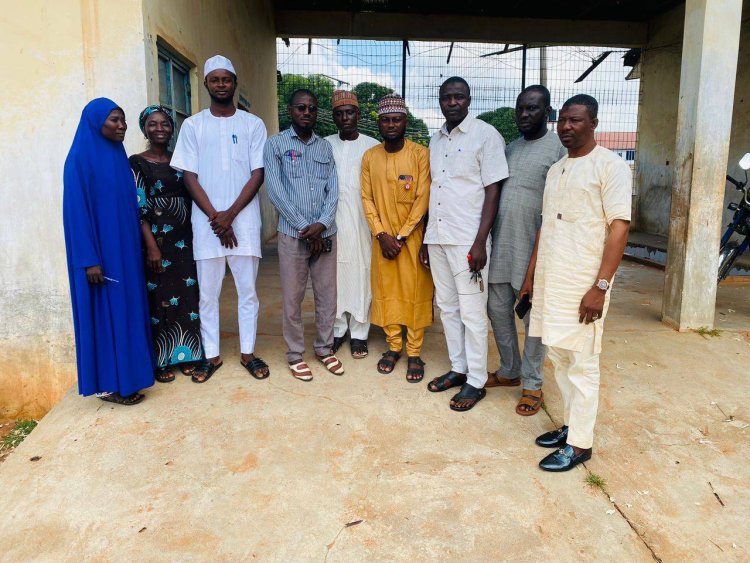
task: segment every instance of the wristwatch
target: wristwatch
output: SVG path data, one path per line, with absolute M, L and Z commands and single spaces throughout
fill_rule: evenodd
M 595 286 L 599 289 L 605 292 L 609 290 L 610 286 L 610 284 L 608 280 L 604 279 L 600 279 L 596 282 Z
M 405 242 L 407 238 L 399 234 L 395 237 L 398 242 Z

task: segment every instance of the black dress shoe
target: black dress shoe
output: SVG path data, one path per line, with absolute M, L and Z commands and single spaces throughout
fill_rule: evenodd
M 573 447 L 569 445 L 565 445 L 546 457 L 540 461 L 539 466 L 543 470 L 553 472 L 562 472 L 570 470 L 580 463 L 587 461 L 591 459 L 592 452 L 591 448 L 582 451 L 580 454 L 576 455 Z
M 560 429 L 548 432 L 541 435 L 536 438 L 535 443 L 539 446 L 547 448 L 558 448 L 563 446 L 566 444 L 568 432 L 568 426 L 562 426 Z

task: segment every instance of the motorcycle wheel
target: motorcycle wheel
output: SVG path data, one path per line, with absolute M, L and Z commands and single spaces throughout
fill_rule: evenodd
M 730 271 L 734 262 L 738 256 L 739 245 L 735 241 L 730 241 L 721 249 L 719 259 L 718 278 L 717 283 L 725 279 Z

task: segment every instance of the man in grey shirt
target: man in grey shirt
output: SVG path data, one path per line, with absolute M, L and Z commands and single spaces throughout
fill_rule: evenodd
M 567 153 L 555 133 L 547 130 L 550 111 L 550 92 L 542 85 L 533 85 L 524 89 L 518 96 L 515 111 L 516 123 L 523 136 L 507 146 L 506 154 L 510 175 L 504 184 L 499 205 L 499 210 L 492 232 L 492 249 L 489 273 L 488 313 L 501 359 L 500 368 L 494 373 L 489 373 L 486 387 L 523 385 L 522 394 L 515 411 L 521 416 L 532 416 L 540 410 L 542 399 L 544 348 L 540 338 L 528 337 L 530 312 L 523 318 L 526 336 L 522 360 L 516 328 L 514 306 L 524 279 L 540 225 L 544 186 L 549 168 Z

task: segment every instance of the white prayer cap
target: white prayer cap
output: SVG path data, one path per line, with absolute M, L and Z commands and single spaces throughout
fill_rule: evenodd
M 204 78 L 211 72 L 215 70 L 226 70 L 230 72 L 236 76 L 237 74 L 235 70 L 231 61 L 227 58 L 221 55 L 216 55 L 206 60 L 204 67 Z

